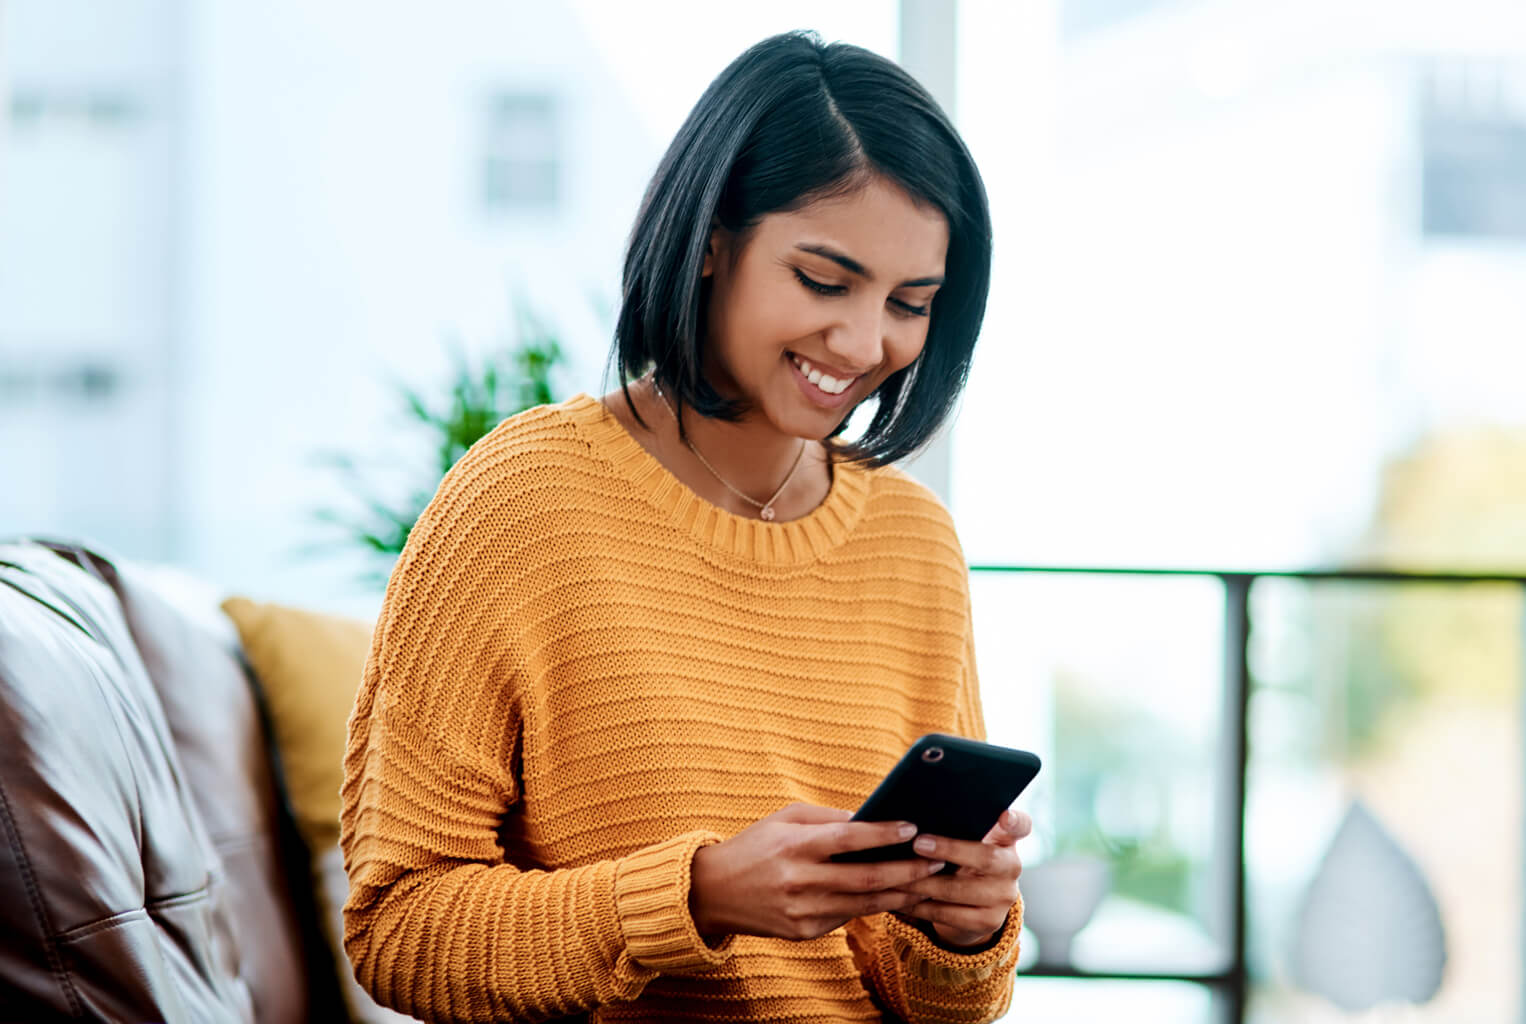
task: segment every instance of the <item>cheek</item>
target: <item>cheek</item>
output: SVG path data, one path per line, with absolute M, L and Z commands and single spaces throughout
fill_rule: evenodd
M 743 291 L 738 291 L 728 309 L 728 328 L 739 348 L 744 346 L 760 359 L 777 358 L 778 350 L 790 348 L 800 339 L 824 330 L 829 322 L 809 298 L 800 296 L 798 287 L 756 285 Z
M 902 369 L 914 362 L 921 354 L 925 346 L 929 328 L 928 322 L 924 320 L 919 323 L 909 325 L 901 332 L 887 339 L 885 348 L 887 368 L 893 373 Z

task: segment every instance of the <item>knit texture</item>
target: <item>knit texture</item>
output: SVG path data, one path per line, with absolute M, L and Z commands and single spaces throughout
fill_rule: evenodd
M 734 516 L 696 497 L 636 442 L 596 399 L 584 395 L 509 418 L 460 460 L 414 529 L 391 579 L 348 728 L 340 833 L 350 885 L 344 942 L 359 981 L 378 1001 L 427 1020 L 814 1021 L 880 1020 L 885 1011 L 913 1022 L 989 1022 L 1006 1010 L 1017 954 L 1020 902 L 996 944 L 971 955 L 950 951 L 890 914 L 857 920 L 817 940 L 798 942 L 737 935 L 707 946 L 687 911 L 692 854 L 794 801 L 854 809 L 919 735 L 935 731 L 982 737 L 965 563 L 946 510 L 927 490 L 897 470 L 837 466 L 829 497 L 805 518 L 777 524 Z

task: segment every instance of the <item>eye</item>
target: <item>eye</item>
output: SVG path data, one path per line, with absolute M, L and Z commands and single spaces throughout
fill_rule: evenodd
M 798 281 L 806 288 L 821 295 L 837 296 L 847 293 L 848 287 L 840 285 L 830 285 L 816 280 L 797 268 L 791 268 Z M 907 317 L 927 317 L 930 312 L 930 304 L 918 305 L 892 298 L 888 301 L 899 315 Z
M 794 268 L 794 274 L 802 285 L 815 292 L 825 295 L 840 295 L 846 292 L 846 287 L 837 285 L 829 285 L 811 278 L 797 268 Z

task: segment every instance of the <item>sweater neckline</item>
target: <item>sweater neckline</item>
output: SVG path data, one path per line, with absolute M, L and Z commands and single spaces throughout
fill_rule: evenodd
M 700 543 L 750 562 L 779 565 L 798 565 L 812 561 L 846 541 L 861 513 L 869 490 L 868 471 L 858 465 L 834 464 L 833 480 L 826 498 L 805 516 L 785 522 L 768 522 L 735 514 L 711 503 L 690 490 L 635 439 L 599 399 L 582 392 L 561 405 L 576 427 L 621 476 L 631 483 L 647 502 L 660 510 Z

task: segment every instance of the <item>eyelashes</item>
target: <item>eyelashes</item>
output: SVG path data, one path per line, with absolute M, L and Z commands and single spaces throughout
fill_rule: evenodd
M 825 295 L 839 295 L 846 292 L 846 288 L 842 286 L 829 285 L 818 281 L 808 276 L 798 269 L 794 269 L 795 275 L 802 285 L 815 292 Z
M 847 290 L 846 286 L 825 284 L 810 277 L 797 268 L 792 268 L 794 274 L 802 286 L 815 293 L 826 296 L 839 296 L 845 294 Z M 929 315 L 930 305 L 915 305 L 892 298 L 889 303 L 903 315 L 925 317 Z

